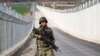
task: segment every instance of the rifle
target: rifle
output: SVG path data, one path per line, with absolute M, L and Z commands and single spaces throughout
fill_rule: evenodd
M 43 29 L 40 31 L 36 30 L 35 33 L 42 36 L 42 37 L 44 41 L 45 42 L 49 45 L 51 45 L 56 52 L 59 51 L 61 52 L 59 48 L 53 43 L 54 42 L 50 40 L 48 32 Z

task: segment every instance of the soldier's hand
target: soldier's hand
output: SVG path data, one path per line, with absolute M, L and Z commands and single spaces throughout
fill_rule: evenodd
M 41 38 L 43 36 L 39 35 L 38 34 L 38 38 Z

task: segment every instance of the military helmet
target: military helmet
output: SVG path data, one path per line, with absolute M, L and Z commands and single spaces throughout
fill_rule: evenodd
M 39 24 L 41 24 L 41 22 L 45 22 L 48 23 L 47 19 L 45 17 L 41 17 L 39 21 Z

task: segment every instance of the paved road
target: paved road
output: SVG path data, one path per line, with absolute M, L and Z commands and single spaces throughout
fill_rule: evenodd
M 57 52 L 59 53 L 55 52 L 55 56 L 100 56 L 100 45 L 92 43 L 78 39 L 72 36 L 57 29 L 55 29 L 53 30 L 56 38 L 56 44 L 58 45 L 62 52 L 61 53 Z
M 68 34 L 63 32 L 58 29 L 53 29 L 56 39 L 56 45 L 60 48 L 61 52 L 55 52 L 55 56 L 100 56 L 100 45 L 92 43 L 78 39 Z M 33 47 L 35 43 L 33 43 L 33 38 L 32 40 L 28 40 L 28 42 L 25 42 L 27 43 L 12 56 L 35 56 L 32 54 L 35 52 L 33 50 L 35 49 Z M 36 56 L 38 55 L 34 55 Z
M 100 56 L 100 45 L 98 44 L 93 43 L 82 40 L 76 38 L 66 33 L 65 33 L 58 29 L 53 29 L 55 37 L 56 37 L 56 45 L 60 48 L 61 52 L 55 52 L 55 56 Z M 36 54 L 36 56 L 37 56 L 37 55 Z

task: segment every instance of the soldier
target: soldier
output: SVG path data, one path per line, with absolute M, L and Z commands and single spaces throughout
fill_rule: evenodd
M 37 37 L 37 48 L 39 52 L 39 56 L 54 56 L 52 45 L 48 44 L 44 41 L 43 36 L 39 35 Z M 48 37 L 45 38 L 49 38 L 51 42 L 53 42 L 54 44 L 55 40 L 53 34 L 52 29 L 47 26 L 48 21 L 47 20 L 45 17 L 41 17 L 39 21 L 40 27 L 39 26 L 38 31 L 42 32 L 40 31 L 42 30 L 46 31 L 46 35 L 48 32 Z

